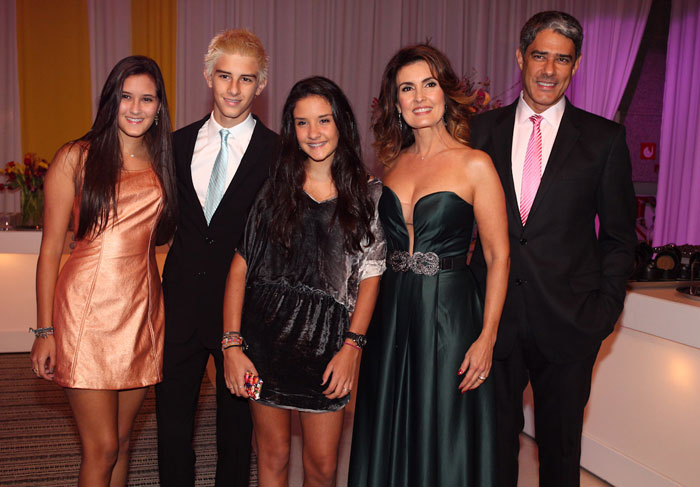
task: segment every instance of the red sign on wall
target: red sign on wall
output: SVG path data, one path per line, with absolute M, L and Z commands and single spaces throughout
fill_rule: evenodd
M 640 156 L 641 160 L 656 160 L 656 143 L 641 143 Z

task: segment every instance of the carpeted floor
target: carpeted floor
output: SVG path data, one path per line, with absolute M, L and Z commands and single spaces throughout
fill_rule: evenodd
M 72 416 L 63 390 L 53 383 L 37 378 L 32 374 L 28 353 L 16 354 L 0 354 L 0 486 L 25 486 L 58 487 L 76 485 L 80 460 L 80 443 Z M 155 408 L 155 396 L 151 387 L 135 424 L 128 486 L 159 486 L 157 468 Z M 197 457 L 196 472 L 196 487 L 213 486 L 216 458 L 215 433 L 215 391 L 206 376 L 202 384 L 194 442 Z M 254 463 L 251 467 L 251 486 L 257 486 L 256 471 Z

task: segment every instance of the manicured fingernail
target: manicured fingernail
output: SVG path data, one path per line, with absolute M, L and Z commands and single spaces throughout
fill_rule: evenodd
M 458 372 L 458 375 L 462 375 L 463 374 L 463 370 L 460 368 Z

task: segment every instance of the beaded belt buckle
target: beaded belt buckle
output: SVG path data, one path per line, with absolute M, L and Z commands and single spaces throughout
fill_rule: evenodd
M 394 251 L 389 256 L 389 264 L 393 271 L 398 272 L 404 272 L 411 271 L 417 274 L 432 276 L 438 273 L 440 266 L 439 258 L 437 254 L 433 252 L 414 252 L 412 256 L 408 251 Z

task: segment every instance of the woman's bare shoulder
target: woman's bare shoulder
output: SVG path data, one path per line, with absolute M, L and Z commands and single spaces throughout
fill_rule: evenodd
M 468 147 L 464 147 L 456 151 L 455 157 L 458 163 L 459 170 L 464 171 L 468 176 L 473 177 L 486 173 L 490 173 L 495 170 L 491 159 L 488 154 L 480 150 L 474 149 Z
M 49 167 L 49 172 L 60 173 L 69 178 L 75 181 L 78 174 L 82 171 L 82 167 L 88 152 L 89 147 L 89 143 L 85 141 L 79 140 L 66 143 L 58 149 Z
M 89 143 L 87 141 L 79 140 L 77 141 L 71 141 L 66 143 L 58 149 L 54 157 L 52 164 L 67 164 L 73 167 L 76 167 L 86 158 L 89 147 Z
M 483 151 L 464 146 L 459 150 L 459 156 L 462 162 L 466 165 L 480 165 L 485 164 L 492 165 L 492 161 L 488 154 Z
M 87 151 L 90 146 L 88 142 L 81 140 L 74 141 L 64 143 L 57 151 L 51 164 L 68 164 L 72 166 L 77 166 L 80 162 L 84 160 L 87 155 Z

